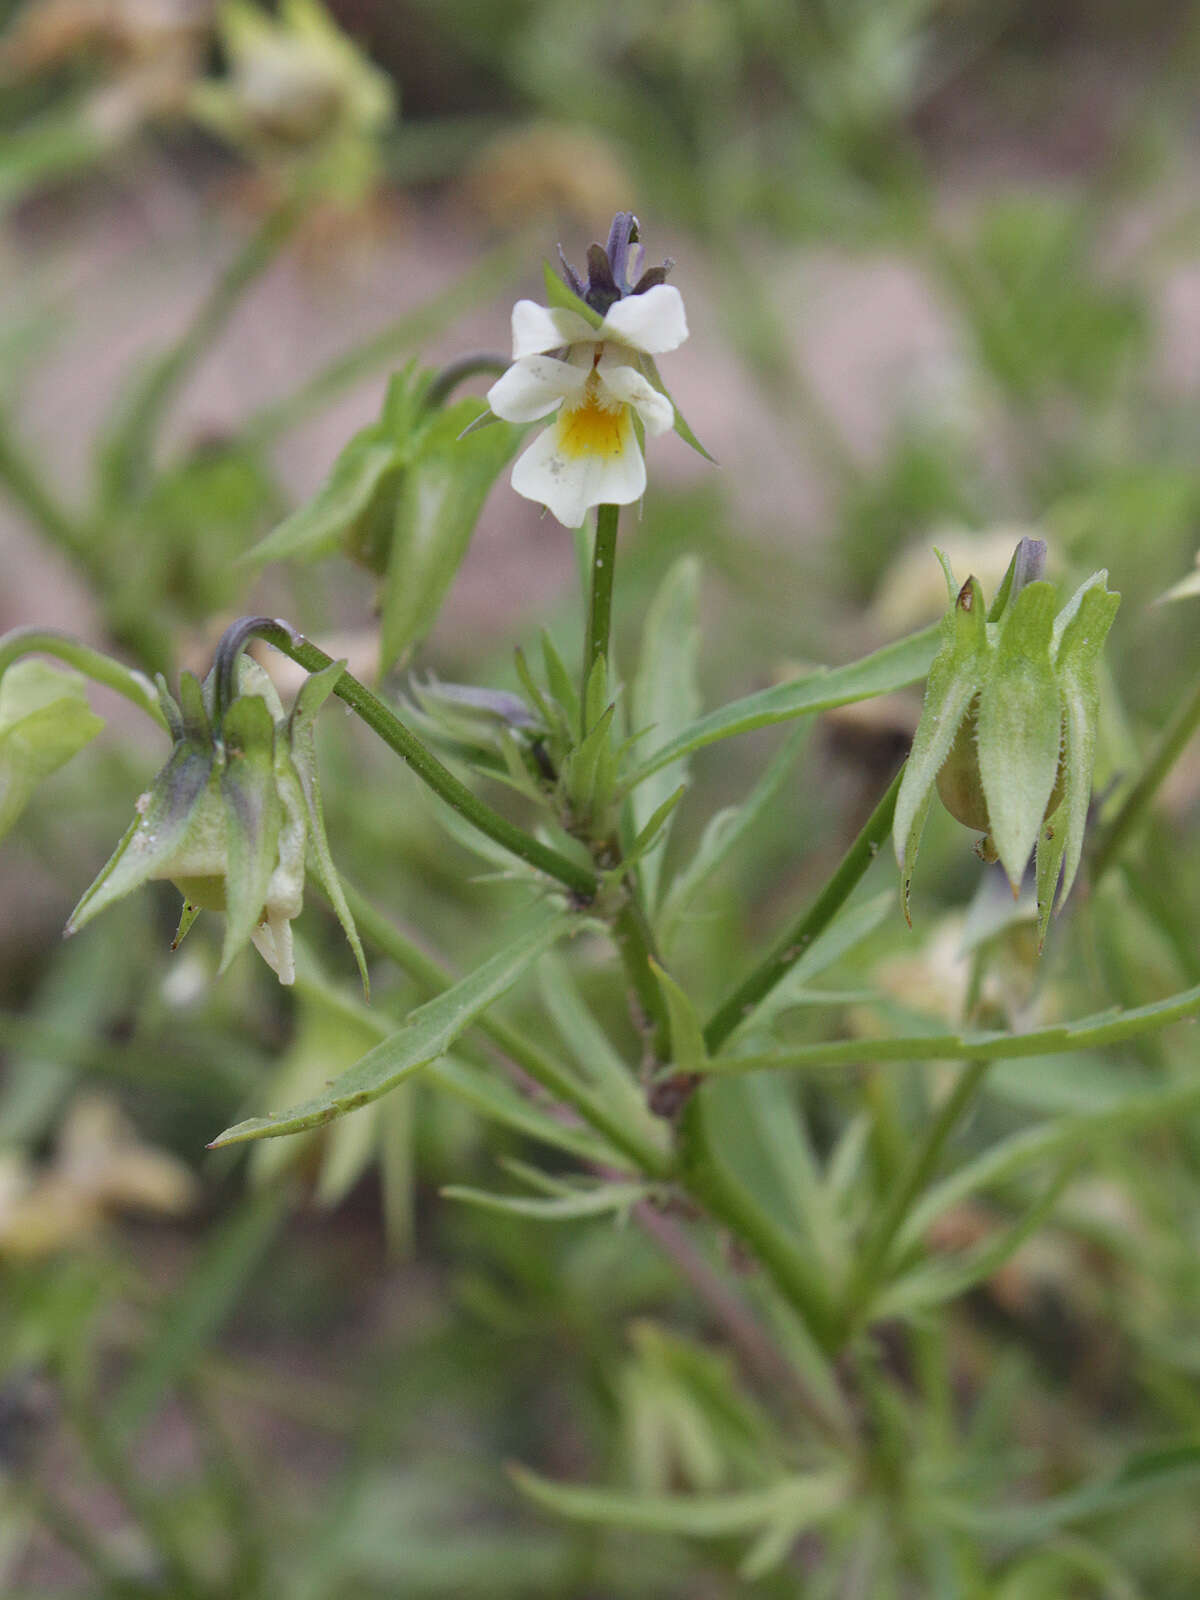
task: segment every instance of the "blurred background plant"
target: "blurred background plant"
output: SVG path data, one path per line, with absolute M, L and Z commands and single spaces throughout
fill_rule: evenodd
M 642 623 L 692 710 L 867 651 L 937 617 L 946 595 L 933 544 L 993 593 L 1021 533 L 1043 534 L 1069 587 L 1101 566 L 1124 596 L 1109 649 L 1096 791 L 1118 799 L 1197 678 L 1194 563 L 1200 538 L 1200 224 L 1194 96 L 1200 29 L 1193 7 L 979 0 L 618 0 L 593 11 L 559 0 L 286 0 L 277 8 L 187 0 L 0 0 L 0 627 L 61 625 L 147 674 L 206 669 L 219 631 L 239 611 L 285 612 L 358 672 L 413 667 L 385 684 L 436 721 L 438 679 L 517 691 L 511 649 L 543 623 L 568 662 L 580 612 L 571 539 L 492 481 L 515 442 L 501 427 L 469 436 L 478 465 L 461 477 L 447 448 L 482 405 L 461 392 L 435 421 L 422 409 L 435 368 L 470 351 L 506 352 L 508 306 L 559 238 L 572 258 L 629 204 L 687 295 L 692 331 L 671 383 L 721 472 L 676 449 L 622 534 L 615 660 L 645 706 L 656 678 Z M 1181 1029 L 1067 1057 L 994 1063 L 974 1112 L 893 1240 L 895 1270 L 845 1383 L 719 1229 L 638 1199 L 591 1217 L 569 1187 L 503 1210 L 444 1196 L 539 1160 L 553 1183 L 598 1151 L 501 1071 L 516 1032 L 585 1069 L 636 1055 L 620 980 L 585 944 L 569 971 L 555 957 L 441 1064 L 324 1132 L 204 1155 L 202 1145 L 241 1115 L 315 1094 L 447 979 L 498 948 L 524 899 L 364 732 L 327 713 L 319 734 L 328 831 L 375 967 L 366 1011 L 333 918 L 310 908 L 294 996 L 248 956 L 215 984 L 220 938 L 200 925 L 172 957 L 176 904 L 144 895 L 65 945 L 59 932 L 162 758 L 161 741 L 103 688 L 89 694 L 110 729 L 42 785 L 0 853 L 0 1589 L 16 1596 L 786 1596 L 1192 1596 L 1200 1583 L 1194 1512 L 1200 1445 L 1200 1119 L 1193 1035 Z M 1200 983 L 1200 768 L 1193 743 L 1174 764 L 1145 826 L 1062 914 L 1038 966 L 1034 913 L 931 816 L 907 936 L 884 858 L 827 944 L 758 1013 L 746 1050 L 843 1037 L 861 1052 L 843 1073 L 731 1078 L 715 1086 L 730 1165 L 831 1281 L 895 1196 L 953 1087 L 950 1068 L 872 1060 L 880 1034 L 1043 1025 Z M 908 749 L 920 702 L 904 692 L 697 754 L 667 852 L 649 864 L 665 958 L 690 993 L 721 999 L 829 875 Z M 458 708 L 457 750 L 505 762 L 497 723 Z M 847 1480 L 845 1437 L 870 1435 L 869 1467 Z

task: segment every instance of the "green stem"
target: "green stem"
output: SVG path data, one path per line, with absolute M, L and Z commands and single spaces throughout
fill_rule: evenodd
M 702 1091 L 689 1100 L 683 1112 L 680 1129 L 681 1175 L 690 1193 L 713 1216 L 743 1241 L 764 1267 L 788 1304 L 798 1313 L 812 1337 L 823 1350 L 830 1350 L 836 1328 L 822 1263 L 799 1246 L 793 1232 L 787 1231 L 725 1164 L 708 1126 L 706 1096 Z
M 1131 831 L 1142 821 L 1155 794 L 1200 725 L 1200 681 L 1178 707 L 1160 735 L 1153 754 L 1141 776 L 1127 795 L 1116 815 L 1100 834 L 1092 857 L 1091 876 L 1093 884 L 1113 865 Z
M 619 516 L 619 506 L 601 504 L 597 507 L 595 536 L 592 556 L 590 596 L 582 676 L 581 707 L 585 725 L 581 728 L 581 737 L 586 737 L 589 730 L 586 724 L 589 684 L 593 668 L 599 659 L 608 658 Z
M 853 1329 L 869 1304 L 886 1269 L 892 1245 L 912 1205 L 924 1190 L 936 1169 L 945 1145 L 956 1127 L 976 1099 L 991 1064 L 989 1060 L 977 1060 L 966 1065 L 893 1190 L 860 1256 L 846 1294 L 845 1317 L 848 1328 Z
M 46 654 L 62 660 L 91 679 L 119 693 L 149 715 L 162 727 L 166 725 L 153 685 L 145 675 L 68 636 L 32 627 L 15 629 L 0 637 L 0 675 L 17 660 L 29 654 Z
M 652 932 L 632 880 L 627 878 L 624 888 L 626 899 L 611 923 L 611 932 L 640 1014 L 640 1033 L 649 1033 L 651 1048 L 656 1061 L 661 1064 L 671 1060 L 671 1041 L 668 1012 L 663 995 L 650 963 L 658 960 Z
M 485 353 L 464 356 L 448 364 L 439 371 L 426 392 L 422 403 L 426 410 L 435 410 L 444 404 L 459 384 L 479 375 L 502 375 L 511 363 L 505 358 Z
M 528 864 L 549 875 L 586 902 L 594 897 L 597 887 L 596 873 L 533 837 L 479 799 L 436 758 L 376 695 L 350 673 L 344 671 L 334 691 L 376 734 L 407 762 L 415 775 L 478 830 Z M 260 637 L 312 674 L 333 665 L 333 659 L 281 620 L 262 617 L 243 619 L 228 630 L 216 652 L 229 673 L 233 671 L 238 651 L 253 637 Z M 231 694 L 222 696 L 227 704 Z
M 759 1004 L 829 925 L 864 875 L 890 832 L 901 777 L 898 773 L 828 882 L 800 919 L 779 938 L 771 952 L 720 1006 L 705 1027 L 705 1043 L 710 1053 L 715 1053 L 735 1031 L 750 1009 Z
M 626 1112 L 613 1110 L 516 1029 L 491 1013 L 484 1013 L 475 1024 L 527 1076 L 565 1104 L 570 1105 L 617 1150 L 629 1157 L 639 1169 L 660 1180 L 671 1176 L 672 1158 L 648 1131 L 631 1126 Z M 455 981 L 454 974 L 395 927 L 351 884 L 343 879 L 343 889 L 361 933 L 430 993 L 441 993 Z

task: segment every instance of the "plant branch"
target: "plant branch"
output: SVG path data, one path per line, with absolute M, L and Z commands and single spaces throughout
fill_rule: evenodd
M 828 926 L 864 876 L 890 832 L 901 777 L 898 773 L 824 888 L 799 919 L 777 941 L 773 949 L 720 1006 L 705 1027 L 705 1042 L 710 1053 L 715 1053 L 736 1030 L 749 1010 L 760 1003 Z
M 377 735 L 405 760 L 416 776 L 479 831 L 522 860 L 558 881 L 586 903 L 596 894 L 597 878 L 593 871 L 533 837 L 478 798 L 426 748 L 388 706 L 346 670 L 333 690 Z M 311 673 L 332 666 L 333 659 L 282 620 L 259 617 L 243 619 L 228 629 L 216 652 L 231 674 L 239 651 L 254 637 L 260 637 Z

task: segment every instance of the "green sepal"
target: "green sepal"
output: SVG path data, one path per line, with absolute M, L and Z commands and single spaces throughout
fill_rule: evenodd
M 593 328 L 599 329 L 605 319 L 572 290 L 548 261 L 543 260 L 543 276 L 548 304 L 552 307 L 574 312 L 580 316 Z
M 549 633 L 542 629 L 541 640 L 544 670 L 550 692 L 566 716 L 569 728 L 574 729 L 579 726 L 580 710 L 578 694 Z
M 1067 839 L 1066 813 L 1068 804 L 1065 798 L 1049 818 L 1045 819 L 1039 831 L 1035 860 L 1038 944 L 1039 953 L 1043 947 L 1050 918 L 1057 896 Z
M 923 710 L 898 793 L 893 828 L 894 845 L 903 880 L 903 908 L 908 920 L 909 889 L 922 834 L 937 775 L 950 752 L 960 726 L 987 673 L 989 652 L 983 596 L 977 580 L 970 576 L 959 592 L 955 604 L 942 621 L 942 644 L 930 668 Z
M 185 897 L 181 906 L 179 920 L 176 931 L 171 943 L 171 950 L 176 951 L 200 915 L 201 906 Z
M 167 875 L 165 870 L 204 808 L 215 761 L 211 747 L 187 741 L 178 744 L 152 786 L 145 808 L 134 820 L 109 859 L 72 912 L 64 932 L 74 934 L 102 910 L 152 878 Z
M 354 956 L 365 998 L 369 998 L 370 986 L 366 957 L 356 925 L 333 861 L 326 831 L 316 764 L 314 722 L 316 714 L 334 690 L 345 670 L 346 661 L 338 661 L 310 676 L 300 690 L 290 717 L 291 760 L 288 770 L 300 786 L 308 820 L 308 839 L 312 852 L 314 873 L 330 903 Z
M 274 868 L 278 859 L 283 809 L 275 782 L 275 725 L 266 701 L 255 695 L 240 696 L 226 712 L 221 726 L 226 758 L 219 779 L 226 826 L 227 871 L 225 884 L 226 922 L 219 971 L 224 972 L 262 921 Z
M 711 464 L 719 465 L 715 458 L 700 441 L 687 422 L 670 392 L 661 377 L 653 357 L 641 352 L 638 356 L 638 362 L 644 374 L 653 387 L 671 403 L 674 411 L 674 430 L 682 440 Z
M 1082 853 L 1091 789 L 1099 716 L 1098 670 L 1101 652 L 1120 603 L 1120 595 L 1106 588 L 1107 572 L 1101 571 L 1088 580 L 1064 607 L 1055 624 L 1055 667 L 1062 700 L 1064 799 L 1055 816 L 1065 832 L 1062 884 L 1057 899 L 1065 900 L 1075 880 Z M 1044 935 L 1042 885 L 1039 881 L 1039 918 Z M 1044 914 L 1048 919 L 1051 907 L 1046 907 Z
M 16 661 L 0 678 L 0 838 L 10 829 L 27 804 L 39 782 L 63 766 L 97 734 L 105 723 L 91 711 L 86 697 L 82 675 L 32 659 Z
M 1039 580 L 1023 588 L 1005 612 L 994 657 L 980 692 L 978 716 L 978 755 L 980 775 L 987 804 L 991 839 L 1015 893 L 1019 888 L 1053 792 L 1062 751 L 1062 707 L 1051 651 L 1056 599 L 1053 584 Z

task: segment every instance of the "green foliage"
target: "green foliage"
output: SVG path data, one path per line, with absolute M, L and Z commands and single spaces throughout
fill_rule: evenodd
M 1077 33 L 1028 6 L 850 3 L 428 4 L 364 9 L 353 44 L 315 5 L 222 7 L 222 37 L 152 38 L 138 7 L 23 8 L 0 42 L 0 208 L 24 292 L 0 317 L 0 493 L 22 523 L 6 553 L 6 617 L 56 583 L 94 645 L 21 627 L 0 641 L 0 877 L 14 913 L 0 956 L 0 1590 L 202 1600 L 483 1597 L 996 1596 L 998 1600 L 1196 1592 L 1197 1231 L 1200 864 L 1194 847 L 1196 404 L 1177 321 L 1195 229 L 1185 195 L 1192 30 L 1165 7 L 1093 20 L 1083 74 Z M 583 603 L 556 590 L 568 537 L 496 492 L 523 438 L 471 392 L 504 370 L 506 351 L 466 357 L 450 319 L 477 310 L 497 339 L 548 245 L 578 260 L 612 189 L 672 239 L 692 340 L 666 376 L 723 460 L 720 474 L 664 438 L 641 508 L 604 508 L 599 552 L 578 536 Z M 210 287 L 186 316 L 146 299 L 146 356 L 114 381 L 120 310 L 93 230 L 120 222 L 167 274 L 170 193 Z M 279 389 L 245 403 L 239 333 L 281 296 L 362 336 L 304 375 L 279 341 Z M 376 416 L 350 436 L 331 403 L 398 362 Z M 63 947 L 56 930 L 142 791 L 136 820 L 72 918 L 106 920 Z M 294 989 L 231 957 L 250 939 L 279 957 L 295 937 Z M 163 869 L 190 895 L 170 954 L 176 909 L 124 893 Z M 70 385 L 104 390 L 97 437 L 72 439 Z M 930 800 L 934 791 L 989 838 L 981 867 Z M 933 543 L 971 575 L 944 616 Z M 548 304 L 603 321 L 547 266 Z M 327 473 L 307 501 L 290 482 L 300 449 Z M 173 741 L 157 778 L 133 710 Z M 237 149 L 254 185 L 209 181 Z M 1053 553 L 1045 581 L 1027 563 L 1043 533 Z M 387 312 L 351 305 L 387 282 Z M 482 251 L 473 206 L 500 240 Z M 707 456 L 676 405 L 676 434 Z

